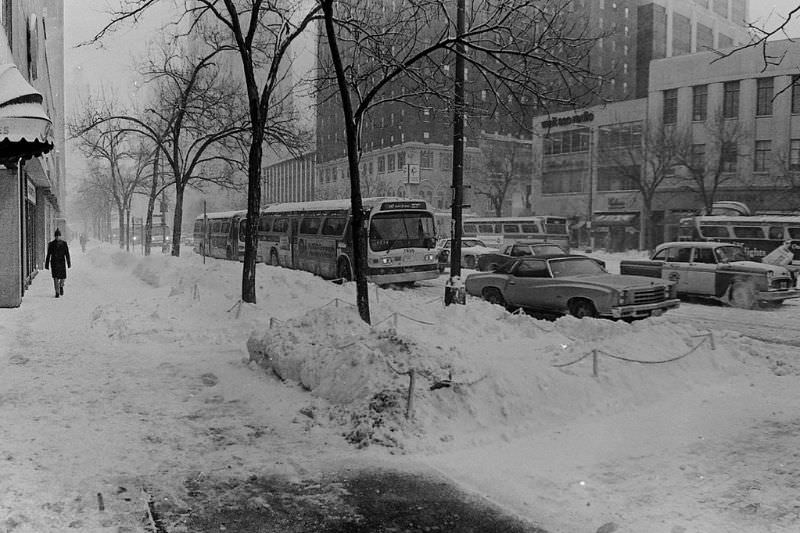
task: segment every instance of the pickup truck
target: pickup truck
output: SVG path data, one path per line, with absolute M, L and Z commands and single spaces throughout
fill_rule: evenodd
M 782 266 L 751 261 L 740 246 L 717 242 L 666 242 L 656 248 L 649 261 L 621 261 L 620 274 L 654 277 L 676 282 L 678 297 L 697 297 L 714 299 L 736 307 L 751 309 L 763 303 L 779 304 L 787 299 L 800 297 L 800 291 L 796 289 L 796 278 L 788 269 Z

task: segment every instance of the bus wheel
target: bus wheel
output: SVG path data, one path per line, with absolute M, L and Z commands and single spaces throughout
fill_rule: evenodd
M 277 252 L 275 250 L 271 250 L 270 255 L 269 264 L 273 266 L 279 266 L 279 260 Z
M 352 281 L 352 272 L 348 261 L 344 260 L 340 260 L 337 268 L 337 272 L 338 278 L 345 282 Z
M 596 317 L 597 315 L 596 309 L 591 301 L 584 299 L 576 299 L 569 302 L 568 308 L 571 315 L 577 318 L 590 317 Z

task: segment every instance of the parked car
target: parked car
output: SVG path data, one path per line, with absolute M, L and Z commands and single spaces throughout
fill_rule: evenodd
M 489 271 L 497 269 L 500 266 L 518 257 L 552 255 L 567 254 L 567 251 L 557 244 L 548 243 L 544 243 L 537 241 L 521 241 L 501 246 L 498 253 L 483 254 L 478 258 L 477 267 L 478 271 Z
M 546 256 L 529 256 L 518 258 L 501 266 L 495 271 L 470 274 L 466 279 L 465 286 L 468 294 L 481 297 L 490 302 L 513 308 L 520 308 L 557 314 L 570 314 L 577 317 L 638 318 L 661 314 L 667 310 L 678 307 L 680 301 L 676 298 L 674 283 L 646 277 L 610 274 L 595 260 L 586 256 L 561 254 Z
M 461 238 L 461 263 L 464 268 L 474 269 L 477 265 L 478 258 L 484 254 L 497 253 L 499 249 L 487 247 L 481 240 L 473 238 Z M 436 249 L 439 249 L 438 258 L 438 266 L 441 273 L 450 263 L 451 239 L 440 239 Z
M 796 278 L 786 267 L 751 261 L 741 246 L 718 242 L 687 242 L 667 242 L 656 247 L 649 261 L 620 261 L 620 273 L 647 276 L 676 282 L 678 297 L 698 297 L 715 299 L 737 307 L 751 309 L 764 302 L 780 303 L 787 299 L 800 297 L 800 292 L 795 288 Z

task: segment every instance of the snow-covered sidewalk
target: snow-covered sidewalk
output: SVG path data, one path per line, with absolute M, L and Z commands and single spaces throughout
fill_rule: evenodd
M 258 265 L 256 305 L 239 303 L 241 264 L 196 257 L 136 257 L 103 244 L 75 254 L 63 298 L 54 299 L 48 271 L 38 275 L 19 309 L 0 311 L 0 529 L 16 532 L 83 531 L 139 531 L 148 493 L 180 508 L 186 504 L 186 480 L 217 474 L 240 479 L 272 472 L 296 480 L 345 464 L 368 463 L 437 471 L 551 532 L 613 531 L 682 533 L 744 531 L 787 532 L 800 530 L 800 431 L 797 359 L 793 347 L 768 344 L 726 330 L 711 331 L 678 314 L 631 323 L 564 317 L 552 323 L 510 313 L 479 300 L 446 308 L 427 290 L 370 290 L 374 328 L 366 327 L 353 310 L 354 286 L 338 286 L 305 273 Z M 405 419 L 410 368 L 417 378 L 411 420 Z M 599 350 L 598 376 L 592 376 L 592 351 Z M 753 311 L 753 322 L 768 324 L 770 315 Z M 780 310 L 786 321 L 800 305 Z M 709 316 L 721 310 L 708 305 Z

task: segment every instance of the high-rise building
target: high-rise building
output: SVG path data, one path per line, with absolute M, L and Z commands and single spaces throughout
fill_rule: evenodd
M 581 104 L 589 105 L 607 101 L 623 101 L 647 96 L 650 60 L 663 58 L 746 42 L 748 34 L 744 23 L 750 0 L 574 0 L 574 16 L 593 21 L 598 37 L 589 57 L 589 69 L 602 76 L 599 97 Z M 449 209 L 452 166 L 452 112 L 420 103 L 413 105 L 391 102 L 374 109 L 364 121 L 362 136 L 361 176 L 366 193 L 423 197 L 436 208 Z M 343 197 L 349 193 L 343 119 L 338 99 L 326 99 L 319 103 L 317 119 L 317 196 L 321 198 Z M 518 143 L 520 139 L 533 138 L 499 107 L 493 114 L 468 117 L 465 157 L 465 183 L 482 178 L 482 162 L 488 160 L 486 150 L 504 136 Z M 514 183 L 507 202 L 509 216 L 529 212 L 531 185 L 529 176 Z M 467 101 L 480 104 L 491 98 L 474 72 L 466 72 L 468 92 Z M 467 191 L 468 202 L 477 213 L 489 213 L 490 203 L 476 195 L 474 189 Z M 390 97 L 403 88 L 400 82 L 386 88 Z M 318 53 L 323 57 L 327 52 L 327 42 L 321 41 Z M 491 137 L 491 144 L 481 141 Z
M 25 291 L 37 273 L 44 265 L 46 245 L 57 227 L 68 237 L 64 210 L 64 137 L 63 0 L 0 0 L 0 250 L 0 307 L 15 307 L 20 305 Z

